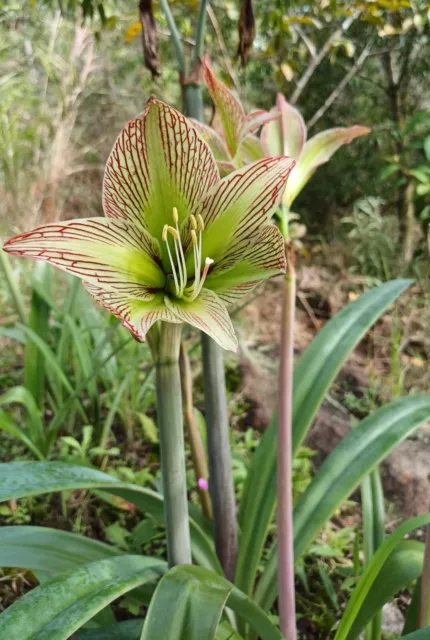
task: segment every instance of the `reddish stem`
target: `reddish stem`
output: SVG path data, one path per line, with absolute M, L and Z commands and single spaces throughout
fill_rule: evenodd
M 282 326 L 279 383 L 278 453 L 278 545 L 279 555 L 278 578 L 278 605 L 280 617 L 280 629 L 287 640 L 296 640 L 295 596 L 294 581 L 293 522 L 292 471 L 292 401 L 293 379 L 294 339 L 296 284 L 293 253 L 291 248 L 287 246 L 287 271 L 285 282 L 282 318 Z

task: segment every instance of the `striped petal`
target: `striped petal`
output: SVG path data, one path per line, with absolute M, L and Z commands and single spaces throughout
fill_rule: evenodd
M 180 321 L 186 322 L 206 333 L 218 343 L 222 348 L 236 352 L 238 346 L 236 336 L 227 310 L 224 304 L 214 292 L 204 288 L 196 299 L 192 302 L 176 299 L 173 300 L 166 297 L 165 301 L 168 308 Z
M 124 218 L 133 222 L 137 221 L 149 231 L 153 237 L 160 239 L 164 224 L 172 224 L 172 207 L 178 208 L 180 223 L 187 217 L 188 213 L 219 178 L 218 170 L 212 153 L 193 125 L 182 114 L 152 97 L 142 114 L 127 125 L 118 138 L 109 157 L 104 175 L 103 196 L 105 215 L 109 218 Z M 165 255 L 165 267 L 169 263 Z
M 349 128 L 338 128 L 326 130 L 316 135 L 306 142 L 297 163 L 292 172 L 285 190 L 283 201 L 289 207 L 294 200 L 320 165 L 328 161 L 332 156 L 342 145 L 347 144 L 357 137 L 366 135 L 371 131 L 366 127 L 357 125 Z
M 231 156 L 235 156 L 242 133 L 242 128 L 245 124 L 246 118 L 242 105 L 222 82 L 218 80 L 212 70 L 208 60 L 203 60 L 203 68 L 204 80 L 221 120 L 226 140 Z
M 263 110 L 257 110 L 249 113 L 246 117 L 244 125 L 242 129 L 241 134 L 242 139 L 252 133 L 256 131 L 261 127 L 272 121 L 279 119 L 280 115 L 279 111 L 277 109 L 273 109 L 268 112 Z M 275 155 L 291 155 L 283 152 Z
M 279 204 L 288 177 L 294 165 L 294 161 L 289 158 L 265 158 L 232 173 L 220 181 L 209 193 L 202 203 L 200 211 L 206 225 L 203 235 L 203 258 L 210 257 L 217 263 L 231 253 L 249 246 L 258 232 L 270 219 Z M 191 269 L 194 260 L 190 251 L 187 257 L 187 266 Z
M 218 161 L 217 164 L 220 174 L 221 177 L 224 177 L 230 174 L 236 170 L 237 168 L 236 164 L 232 162 L 222 161 Z
M 231 158 L 228 150 L 222 137 L 213 129 L 207 125 L 191 118 L 189 120 L 197 130 L 202 138 L 209 146 L 213 154 L 216 161 L 229 161 Z
M 260 140 L 255 136 L 251 135 L 247 135 L 241 142 L 239 147 L 238 154 L 244 164 L 249 164 L 260 159 L 264 157 L 264 153 L 261 144 Z
M 307 130 L 305 123 L 299 111 L 286 101 L 282 94 L 278 94 L 277 99 L 276 107 L 270 111 L 278 114 L 278 118 L 267 124 L 263 128 L 261 135 L 261 142 L 266 156 L 286 155 L 291 157 L 296 160 L 299 158 L 306 140 Z
M 229 260 L 214 265 L 214 269 L 205 281 L 205 286 L 213 291 L 227 304 L 232 304 L 252 290 L 256 285 L 270 277 L 286 271 L 286 264 L 284 239 L 278 228 L 270 224 L 265 226 L 255 238 L 253 244 L 243 251 L 238 252 L 236 262 L 234 262 L 234 254 L 229 255 Z M 232 262 L 234 266 L 229 266 Z
M 159 265 L 160 259 L 160 245 L 141 227 L 123 220 L 109 221 L 103 218 L 73 220 L 62 223 L 49 224 L 19 235 L 7 241 L 3 249 L 13 255 L 43 260 L 98 286 L 137 292 L 142 295 L 155 288 L 162 288 L 165 283 L 165 276 Z
M 115 316 L 121 320 L 123 326 L 127 328 L 138 341 L 144 341 L 146 334 L 153 324 L 159 320 L 174 323 L 179 323 L 183 321 L 172 313 L 166 306 L 164 293 L 160 292 L 153 295 L 149 300 L 141 299 L 130 295 L 126 292 L 114 291 L 110 291 L 84 281 L 84 285 L 93 298 L 102 306 Z

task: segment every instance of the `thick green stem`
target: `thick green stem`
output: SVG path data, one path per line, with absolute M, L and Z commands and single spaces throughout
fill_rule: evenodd
M 207 441 L 209 460 L 209 488 L 212 501 L 215 536 L 215 542 L 217 554 L 226 576 L 229 580 L 233 580 L 237 554 L 237 533 L 236 510 L 229 437 L 229 429 L 223 357 L 220 347 L 207 335 L 202 333 L 203 367 L 207 433 Z
M 278 604 L 280 619 L 280 630 L 287 640 L 296 640 L 294 564 L 293 509 L 292 476 L 292 403 L 293 381 L 295 305 L 296 293 L 296 280 L 292 247 L 287 246 L 287 271 L 285 282 L 282 318 L 279 384 L 278 452 L 278 508 L 277 517 L 279 558 L 278 571 Z
M 200 5 L 198 21 L 196 30 L 194 54 L 193 59 L 194 64 L 196 64 L 203 54 L 204 50 L 204 37 L 206 29 L 207 7 L 210 0 L 201 0 Z
M 181 39 L 180 35 L 178 30 L 172 13 L 169 5 L 168 0 L 160 0 L 160 4 L 163 12 L 165 16 L 175 49 L 179 70 L 183 75 L 185 72 L 185 61 Z
M 227 579 L 233 580 L 237 555 L 237 531 L 236 510 L 229 437 L 229 426 L 222 349 L 211 339 L 202 332 L 203 367 L 209 465 L 209 486 L 212 503 L 216 550 Z M 185 115 L 203 121 L 203 105 L 200 85 L 196 83 L 189 83 L 184 86 Z M 206 3 L 202 0 L 199 24 L 200 31 L 196 41 L 203 43 L 203 30 L 205 23 L 202 13 L 206 13 Z
M 200 85 L 196 83 L 188 83 L 184 85 L 184 100 L 185 114 L 187 117 L 191 117 L 203 122 L 204 119 L 202 94 Z
M 161 328 L 158 358 L 156 369 L 157 401 L 157 414 L 160 446 L 168 556 L 169 567 L 181 564 L 191 564 L 190 540 L 186 483 L 181 386 L 179 367 L 179 355 L 181 331 L 181 325 L 166 323 L 162 323 Z

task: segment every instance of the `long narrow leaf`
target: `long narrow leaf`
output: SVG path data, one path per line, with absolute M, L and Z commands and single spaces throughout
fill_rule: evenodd
M 125 554 L 124 552 L 109 545 L 71 533 L 46 527 L 28 526 L 7 526 L 1 528 L 0 543 L 0 567 L 18 567 L 30 570 L 43 571 L 52 574 L 60 573 L 90 562 Z
M 184 566 L 173 568 L 160 580 L 150 605 L 141 636 L 141 640 L 154 640 L 154 638 L 167 638 L 171 640 L 214 640 L 220 619 L 229 594 L 234 587 L 219 575 L 201 568 Z
M 99 629 L 82 630 L 76 633 L 74 637 L 78 640 L 140 640 L 143 624 L 143 620 L 128 620 L 123 622 L 103 627 Z
M 319 407 L 344 361 L 369 329 L 396 298 L 410 286 L 411 280 L 399 280 L 387 283 L 364 294 L 357 300 L 347 305 L 342 311 L 329 321 L 303 354 L 295 368 L 293 396 L 293 444 L 295 453 L 304 438 Z M 276 411 L 271 422 L 259 445 L 251 465 L 244 488 L 239 515 L 239 523 L 242 531 L 237 562 L 235 584 L 247 593 L 251 593 L 268 528 L 274 513 L 276 498 L 277 415 Z
M 430 627 L 426 627 L 426 628 L 418 630 L 406 636 L 401 636 L 403 637 L 399 639 L 401 640 L 429 640 L 430 636 Z
M 91 618 L 114 600 L 125 593 L 149 581 L 154 581 L 160 576 L 162 563 L 154 559 L 149 559 L 142 556 L 121 556 L 94 562 L 61 575 L 33 590 L 21 598 L 0 615 L 0 637 L 10 640 L 63 640 L 71 635 Z
M 45 440 L 41 415 L 41 412 L 33 397 L 26 387 L 22 386 L 17 386 L 10 389 L 5 393 L 0 396 L 0 406 L 11 404 L 20 404 L 26 409 L 28 418 L 27 423 L 27 433 L 30 439 L 37 448 L 44 451 L 45 445 Z
M 131 484 L 122 482 L 112 476 L 92 468 L 53 462 L 12 462 L 0 464 L 0 502 L 21 497 L 66 490 L 84 489 L 93 490 L 102 490 L 135 504 L 144 512 L 150 513 L 155 519 L 157 523 L 162 524 L 164 520 L 163 505 L 163 499 L 161 495 L 153 491 Z M 193 556 L 198 563 L 217 572 L 222 572 L 214 548 L 212 538 L 190 517 L 191 540 Z
M 44 455 L 33 442 L 26 434 L 7 414 L 7 413 L 0 409 L 0 430 L 4 431 L 14 438 L 15 438 L 23 442 L 32 453 L 40 460 L 44 460 Z
M 172 569 L 162 578 L 156 590 L 147 615 L 142 633 L 141 640 L 152 640 L 156 638 L 167 638 L 171 640 L 214 640 L 217 636 L 217 628 L 225 606 L 229 607 L 237 614 L 244 619 L 262 640 L 281 640 L 281 634 L 262 610 L 250 598 L 221 576 L 201 567 L 187 566 L 180 566 Z
M 20 320 L 23 324 L 27 324 L 27 313 L 24 302 L 20 292 L 18 280 L 15 276 L 11 267 L 9 257 L 4 251 L 0 251 L 0 264 L 14 304 L 15 308 Z
M 38 406 L 42 409 L 45 389 L 45 357 L 43 352 L 38 346 L 38 342 L 46 342 L 49 330 L 49 323 L 50 307 L 33 287 L 30 311 L 28 322 L 28 327 L 25 327 L 32 335 L 37 337 L 39 341 L 32 339 L 27 342 L 25 350 L 24 379 L 24 384 L 35 400 Z M 34 278 L 45 290 L 49 291 L 52 283 L 52 270 L 49 264 L 41 262 L 36 264 L 34 270 Z
M 389 536 L 386 539 L 376 552 L 368 566 L 361 577 L 351 597 L 341 620 L 335 636 L 335 640 L 345 640 L 348 638 L 355 620 L 372 587 L 381 571 L 384 565 L 398 545 L 402 541 L 403 537 L 415 529 L 430 523 L 430 514 L 416 517 L 405 522 L 401 525 Z
M 359 637 L 361 632 L 364 628 L 382 608 L 389 601 L 400 591 L 408 587 L 410 583 L 421 575 L 423 563 L 424 547 L 422 543 L 414 541 L 401 541 L 383 565 L 359 609 L 349 632 L 346 636 L 347 640 L 354 640 Z
M 391 449 L 430 417 L 430 395 L 402 398 L 376 411 L 348 434 L 324 462 L 296 506 L 294 518 L 295 560 L 299 559 L 327 520 L 372 469 Z M 255 595 L 256 601 L 265 609 L 270 607 L 276 596 L 276 582 L 277 552 L 275 547 L 264 573 L 257 587 Z

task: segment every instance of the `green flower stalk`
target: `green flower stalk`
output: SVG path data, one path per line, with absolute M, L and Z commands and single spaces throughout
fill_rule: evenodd
M 104 175 L 103 202 L 105 216 L 49 224 L 19 235 L 6 242 L 3 249 L 13 255 L 46 261 L 81 278 L 85 287 L 96 301 L 120 319 L 137 340 L 144 340 L 149 329 L 158 321 L 162 321 L 157 367 L 158 391 L 158 411 L 170 563 L 189 561 L 188 537 L 184 530 L 184 522 L 187 528 L 185 471 L 183 462 L 182 411 L 178 369 L 179 339 L 176 325 L 186 322 L 203 331 L 222 347 L 235 351 L 238 342 L 226 307 L 247 293 L 262 280 L 286 270 L 283 237 L 270 220 L 279 203 L 294 161 L 286 157 L 264 158 L 221 179 L 211 150 L 192 124 L 180 113 L 154 98 L 150 98 L 143 113 L 125 127 L 118 138 L 108 159 Z

